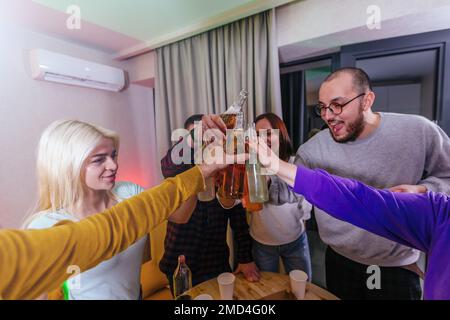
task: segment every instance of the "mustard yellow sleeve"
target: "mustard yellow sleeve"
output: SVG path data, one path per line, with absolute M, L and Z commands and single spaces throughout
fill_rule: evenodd
M 69 266 L 78 266 L 82 272 L 95 266 L 101 262 L 108 259 L 125 249 L 162 222 L 188 198 L 204 189 L 204 180 L 198 167 L 195 167 L 173 178 L 166 179 L 160 185 L 145 191 L 134 197 L 126 200 L 107 210 L 76 223 L 70 223 L 43 230 L 8 230 L 0 231 L 0 299 L 32 299 L 59 286 L 70 274 L 66 272 Z

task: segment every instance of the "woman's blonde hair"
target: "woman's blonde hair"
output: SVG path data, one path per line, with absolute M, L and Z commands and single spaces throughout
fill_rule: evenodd
M 38 201 L 34 212 L 39 212 L 27 218 L 24 224 L 26 226 L 39 215 L 46 211 L 53 211 L 64 210 L 65 213 L 72 214 L 77 203 L 84 198 L 85 188 L 84 178 L 82 171 L 83 165 L 89 155 L 100 142 L 102 138 L 108 138 L 113 140 L 116 150 L 119 148 L 119 137 L 117 133 L 93 124 L 75 120 L 59 120 L 50 124 L 44 131 L 41 136 L 38 147 L 37 164 Z M 109 196 L 114 197 L 111 191 Z

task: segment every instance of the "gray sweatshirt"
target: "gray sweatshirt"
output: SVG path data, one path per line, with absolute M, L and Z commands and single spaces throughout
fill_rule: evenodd
M 338 143 L 333 140 L 328 130 L 323 130 L 299 148 L 295 162 L 311 168 L 320 168 L 336 175 L 359 180 L 374 187 L 382 189 L 402 184 L 423 185 L 430 191 L 450 193 L 450 139 L 437 125 L 421 116 L 386 113 L 381 113 L 381 124 L 369 137 L 346 143 Z M 394 266 L 404 266 L 416 262 L 420 256 L 418 251 L 401 245 L 334 218 L 316 207 L 316 219 L 322 240 L 340 254 L 352 260 L 367 265 Z M 306 201 L 293 193 L 288 186 L 278 178 L 273 178 L 270 188 L 270 201 L 274 204 L 281 204 L 287 202 Z M 324 194 L 323 197 L 333 197 L 333 194 Z

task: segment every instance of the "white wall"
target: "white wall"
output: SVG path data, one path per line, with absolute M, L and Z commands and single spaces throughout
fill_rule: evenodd
M 36 198 L 35 158 L 37 142 L 43 129 L 54 120 L 65 118 L 76 119 L 93 122 L 118 132 L 121 137 L 121 146 L 119 156 L 119 171 L 118 180 L 130 180 L 147 187 L 155 184 L 158 178 L 159 164 L 154 162 L 155 146 L 153 89 L 132 84 L 125 92 L 117 93 L 51 83 L 33 80 L 29 75 L 27 64 L 28 60 L 27 51 L 32 48 L 42 48 L 127 69 L 132 67 L 133 61 L 117 62 L 102 52 L 66 42 L 60 39 L 53 38 L 16 27 L 0 25 L 0 154 L 0 226 L 5 227 L 18 227 L 27 210 L 31 208 Z
M 128 64 L 127 69 L 130 75 L 131 80 L 135 82 L 144 80 L 155 77 L 155 67 L 156 55 L 155 51 L 151 51 L 144 54 L 135 57 L 130 60 L 125 60 L 133 62 Z
M 320 0 L 304 0 L 295 2 L 276 8 L 277 38 L 281 62 L 287 62 L 338 50 L 340 46 L 362 42 L 450 28 L 450 0 Z M 374 15 L 374 11 L 367 11 L 370 6 L 378 6 L 381 20 L 380 29 L 368 29 L 367 23 Z

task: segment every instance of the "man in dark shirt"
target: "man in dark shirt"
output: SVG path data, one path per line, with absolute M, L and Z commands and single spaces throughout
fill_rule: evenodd
M 229 261 L 229 249 L 226 241 L 228 220 L 233 231 L 233 237 L 236 248 L 236 259 L 238 264 L 235 273 L 242 272 L 248 281 L 259 281 L 259 271 L 251 256 L 251 238 L 249 234 L 245 211 L 241 204 L 233 205 L 221 203 L 216 199 L 205 202 L 199 201 L 195 195 L 186 201 L 178 210 L 193 210 L 192 216 L 187 224 L 178 224 L 168 221 L 165 242 L 165 252 L 160 263 L 160 270 L 166 274 L 173 293 L 173 274 L 177 266 L 178 255 L 185 255 L 186 262 L 192 273 L 192 286 L 215 277 L 224 272 L 231 272 Z M 175 164 L 171 156 L 173 146 L 161 161 L 161 167 L 164 178 L 172 177 L 191 168 L 194 162 L 193 150 L 191 154 L 191 162 L 187 164 Z M 203 115 L 193 115 L 185 121 L 185 128 L 189 131 L 193 129 L 195 121 L 200 121 Z M 178 142 L 189 144 L 188 139 L 184 138 Z

